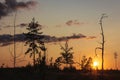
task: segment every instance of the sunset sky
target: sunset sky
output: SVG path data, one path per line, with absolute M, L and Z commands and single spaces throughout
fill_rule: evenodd
M 21 34 L 26 32 L 26 24 L 30 23 L 33 17 L 38 21 L 38 23 L 42 25 L 42 31 L 44 35 L 53 36 L 57 38 L 61 38 L 66 37 L 66 38 L 70 37 L 69 42 L 69 46 L 74 48 L 73 49 L 74 55 L 74 60 L 78 62 L 81 60 L 82 56 L 91 57 L 99 62 L 99 70 L 101 67 L 101 52 L 99 49 L 97 52 L 99 57 L 95 57 L 95 48 L 101 46 L 99 43 L 101 40 L 99 20 L 101 16 L 101 14 L 106 13 L 108 17 L 103 20 L 103 24 L 105 37 L 105 55 L 104 57 L 105 61 L 104 65 L 105 69 L 114 69 L 115 67 L 114 53 L 117 52 L 118 56 L 117 62 L 118 64 L 118 68 L 120 69 L 120 40 L 120 35 L 119 37 L 120 31 L 120 5 L 120 0 L 31 0 L 33 1 L 27 0 L 0 0 L 0 66 L 3 63 L 11 67 L 13 65 L 11 61 L 10 51 L 14 52 L 13 51 L 13 44 L 9 44 L 9 42 L 8 37 L 5 37 L 5 34 L 13 35 L 13 25 L 15 12 L 17 11 L 16 24 L 16 34 Z M 58 44 L 64 45 L 64 38 L 63 41 L 57 41 L 59 42 L 52 41 L 48 43 L 45 44 L 48 50 L 47 49 L 48 55 L 49 59 L 52 55 L 54 59 L 60 55 L 61 50 L 60 49 L 60 45 Z M 25 48 L 24 43 L 18 42 L 17 45 L 17 54 L 23 53 L 23 57 L 26 50 L 26 46 Z M 20 66 L 25 65 L 33 60 L 29 58 L 29 55 L 25 55 L 25 62 L 18 63 L 17 66 Z M 77 38 L 74 37 L 79 37 Z

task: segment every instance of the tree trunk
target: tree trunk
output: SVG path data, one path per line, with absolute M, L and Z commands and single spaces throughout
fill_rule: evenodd
M 102 23 L 103 18 L 108 17 L 104 15 L 106 14 L 103 14 L 100 19 L 100 23 L 101 31 L 102 41 L 101 46 L 102 44 L 102 79 L 103 77 L 104 65 L 104 42 L 105 44 L 104 36 L 103 23 L 102 25 L 103 21 Z
M 33 66 L 35 66 L 35 53 L 33 53 Z

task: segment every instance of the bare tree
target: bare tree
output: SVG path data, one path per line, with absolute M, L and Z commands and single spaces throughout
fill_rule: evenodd
M 23 43 L 22 45 L 21 52 L 18 54 L 16 54 L 16 46 L 17 48 L 16 43 L 16 38 L 15 40 L 16 36 L 15 38 L 16 34 L 16 21 L 17 15 L 17 11 L 15 11 L 14 19 L 13 24 L 13 37 L 14 35 L 13 41 L 14 45 L 13 43 L 13 48 L 12 50 L 10 44 L 9 47 L 9 51 L 12 58 L 12 60 L 11 60 L 13 63 L 13 67 L 15 68 L 17 63 L 19 63 L 25 61 L 24 58 L 23 56 L 22 58 L 23 48 Z M 11 35 L 11 32 L 10 33 Z
M 117 61 L 118 55 L 116 51 L 114 54 L 115 64 L 116 71 L 118 69 L 117 66 Z
M 102 14 L 102 16 L 100 18 L 99 25 L 100 23 L 101 32 L 102 40 L 100 41 L 103 41 L 99 44 L 101 44 L 101 47 L 96 47 L 95 49 L 95 53 L 97 49 L 99 49 L 103 52 L 101 53 L 102 55 L 102 74 L 103 76 L 104 64 L 104 49 L 105 39 L 103 27 L 103 19 L 107 17 L 106 14 Z M 95 54 L 97 55 L 96 52 Z
M 17 11 L 15 12 L 14 23 L 14 56 L 13 54 L 14 62 L 14 69 L 16 66 L 16 43 L 15 39 L 16 29 L 15 25 L 16 27 L 16 21 Z

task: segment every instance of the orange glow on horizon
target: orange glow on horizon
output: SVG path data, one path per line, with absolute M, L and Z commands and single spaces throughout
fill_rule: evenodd
M 93 63 L 93 67 L 94 69 L 98 69 L 99 66 L 99 62 L 98 61 L 94 61 Z
M 100 64 L 96 61 L 94 61 L 93 64 L 94 67 L 96 67 Z

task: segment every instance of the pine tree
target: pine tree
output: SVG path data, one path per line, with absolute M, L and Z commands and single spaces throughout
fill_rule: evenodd
M 73 52 L 70 51 L 74 48 L 68 46 L 68 41 L 66 41 L 65 46 L 66 47 L 61 46 L 61 50 L 63 50 L 63 52 L 61 52 L 62 62 L 62 63 L 66 64 L 67 68 L 69 64 L 70 66 L 72 66 L 70 65 L 74 63 L 73 58 Z
M 27 28 L 25 28 L 29 31 L 25 34 L 26 38 L 26 43 L 25 44 L 29 46 L 29 47 L 25 53 L 26 54 L 28 54 L 29 53 L 31 58 L 32 56 L 33 58 L 33 64 L 35 67 L 36 61 L 36 54 L 39 54 L 41 51 L 42 50 L 41 47 L 44 46 L 44 42 L 41 40 L 44 38 L 41 34 L 43 33 L 38 31 L 41 30 L 41 25 L 40 25 L 36 22 L 35 21 L 34 17 L 31 22 L 31 24 L 30 22 Z

